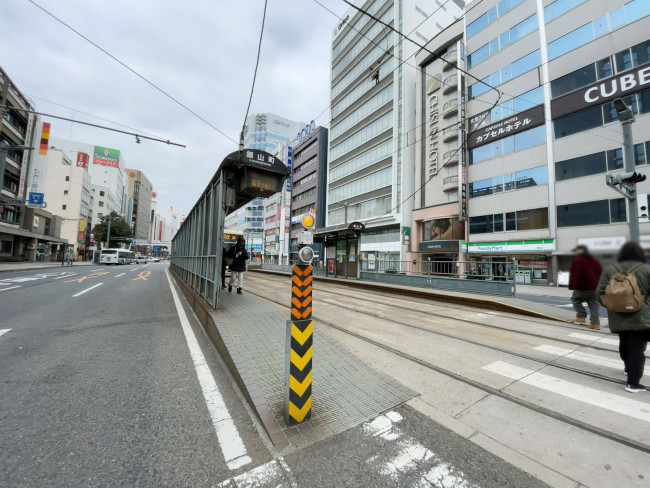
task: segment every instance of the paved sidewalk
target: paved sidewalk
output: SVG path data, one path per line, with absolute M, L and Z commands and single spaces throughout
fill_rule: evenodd
M 534 295 L 548 296 L 559 297 L 570 299 L 572 291 L 565 287 L 548 286 L 534 285 L 527 285 L 517 284 L 517 294 Z
M 0 273 L 11 271 L 23 271 L 44 269 L 61 268 L 63 267 L 70 268 L 68 265 L 62 266 L 61 262 L 35 262 L 23 261 L 21 262 L 0 262 Z M 82 266 L 87 266 L 96 265 L 97 263 L 85 261 L 75 261 L 71 267 Z
M 288 429 L 283 418 L 284 406 L 284 383 L 286 322 L 289 316 L 289 311 L 249 293 L 240 295 L 222 290 L 220 297 L 220 307 L 215 313 L 217 328 L 232 360 L 273 443 L 279 451 L 307 445 L 359 424 L 412 398 L 416 393 L 390 377 L 371 368 L 320 332 L 318 323 L 314 322 L 314 344 L 312 396 L 312 420 Z

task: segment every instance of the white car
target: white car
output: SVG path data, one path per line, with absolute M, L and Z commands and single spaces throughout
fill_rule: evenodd
M 146 258 L 147 263 L 149 263 L 156 262 L 156 258 L 155 258 L 152 256 Z

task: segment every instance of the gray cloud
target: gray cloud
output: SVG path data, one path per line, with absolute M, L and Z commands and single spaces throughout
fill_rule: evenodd
M 175 203 L 182 213 L 190 209 L 225 155 L 236 149 L 236 145 L 187 112 L 104 54 L 25 0 L 5 0 L 0 18 L 0 58 L 3 67 L 23 92 L 75 108 L 186 144 L 187 150 L 145 141 L 137 145 L 132 137 L 52 119 L 52 137 L 71 139 L 121 149 L 128 165 L 143 170 L 152 181 L 160 209 Z M 107 2 L 36 0 L 44 7 L 184 103 L 237 141 L 244 117 L 253 73 L 263 6 L 262 0 L 195 0 L 184 2 L 165 0 L 114 0 Z M 290 119 L 309 121 L 328 107 L 331 29 L 337 19 L 313 2 L 302 0 L 269 0 L 262 54 L 251 112 L 273 112 Z M 35 99 L 38 111 L 105 125 L 90 117 Z M 336 11 L 345 12 L 345 4 L 336 1 L 329 7 Z M 316 122 L 326 124 L 329 116 L 327 112 Z

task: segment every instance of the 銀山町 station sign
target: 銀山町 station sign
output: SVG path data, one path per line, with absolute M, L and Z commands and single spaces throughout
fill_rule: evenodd
M 643 90 L 650 87 L 650 66 L 646 66 L 626 72 L 620 75 L 604 79 L 551 101 L 551 108 L 552 118 L 554 119 L 583 110 L 592 106 L 599 105 L 612 101 L 617 98 L 626 96 Z

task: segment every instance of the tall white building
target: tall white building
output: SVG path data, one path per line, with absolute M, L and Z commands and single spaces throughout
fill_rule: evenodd
M 388 28 L 351 7 L 333 29 L 331 61 L 331 127 L 329 135 L 327 216 L 327 226 L 356 221 L 365 222 L 365 230 L 360 236 L 359 249 L 345 254 L 353 256 L 358 250 L 379 259 L 405 259 L 408 248 L 401 239 L 404 228 L 410 226 L 413 205 L 416 133 L 415 128 L 415 90 L 417 70 L 414 57 L 419 48 L 409 41 L 404 41 Z M 359 0 L 354 3 L 421 44 L 425 44 L 462 14 L 463 1 L 381 0 Z
M 85 163 L 70 159 L 60 150 L 50 148 L 48 151 L 44 182 L 44 197 L 48 205 L 48 211 L 63 218 L 61 228 L 61 237 L 68 240 L 68 244 L 74 246 L 75 256 L 85 256 L 86 251 L 90 251 L 89 242 L 86 238 L 91 231 L 93 223 L 93 197 L 91 185 L 91 179 Z
M 128 193 L 125 189 L 126 180 L 125 169 L 125 163 L 122 151 L 80 142 L 60 139 L 50 139 L 50 146 L 63 151 L 70 160 L 75 161 L 79 152 L 89 155 L 88 171 L 91 176 L 95 198 L 93 212 L 97 219 L 110 214 L 113 210 L 125 218 L 128 204 L 126 197 Z

